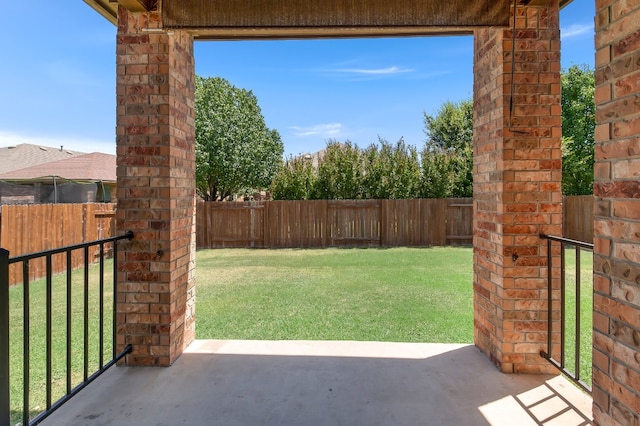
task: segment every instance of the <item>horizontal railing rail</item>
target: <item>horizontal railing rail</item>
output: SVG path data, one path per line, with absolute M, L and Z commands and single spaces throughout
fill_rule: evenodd
M 587 392 L 591 393 L 591 386 L 585 382 L 581 376 L 580 370 L 581 352 L 580 354 L 581 319 L 584 308 L 581 303 L 582 285 L 580 272 L 581 264 L 581 251 L 588 251 L 593 252 L 593 244 L 563 237 L 541 234 L 540 238 L 547 240 L 547 276 L 548 312 L 547 316 L 548 326 L 547 349 L 540 351 L 540 355 L 548 361 L 563 374 Z M 566 335 L 567 309 L 566 258 L 565 250 L 569 247 L 574 247 L 575 265 L 575 314 L 573 334 L 574 332 L 573 366 L 567 366 Z M 560 344 L 559 359 L 554 358 L 554 346 L 553 337 L 554 333 L 553 296 L 555 290 L 554 286 L 553 243 L 559 244 L 560 250 L 560 284 L 559 288 L 560 292 Z
M 130 352 L 132 348 L 129 344 L 121 352 L 116 353 L 115 338 L 116 334 L 117 242 L 126 239 L 132 240 L 134 234 L 130 231 L 123 235 L 10 258 L 8 250 L 0 249 L 0 426 L 11 426 L 12 419 L 11 394 L 11 365 L 15 365 L 16 361 L 11 359 L 11 331 L 16 329 L 10 325 L 12 319 L 10 314 L 9 273 L 10 265 L 22 266 L 22 359 L 18 362 L 22 364 L 22 402 L 21 425 L 37 425 L 57 409 Z M 44 258 L 46 263 L 44 315 L 45 331 L 44 344 L 45 408 L 33 410 L 40 411 L 32 420 L 31 416 L 31 362 L 34 339 L 31 328 L 31 322 L 33 317 L 29 268 L 30 260 Z M 66 280 L 64 292 L 66 301 L 55 300 L 63 306 L 64 325 L 57 324 L 65 329 L 64 354 L 59 358 L 64 358 L 65 378 L 54 378 L 65 382 L 64 396 L 53 402 L 53 344 L 54 308 L 53 287 L 52 257 L 56 255 L 66 255 Z M 84 258 L 82 315 L 82 341 L 81 348 L 82 380 L 74 387 L 72 378 L 74 355 L 78 350 L 72 343 L 72 325 L 74 316 L 72 294 L 72 253 L 77 250 L 82 250 Z M 94 262 L 89 250 L 92 246 L 98 246 L 99 252 L 98 261 L 99 265 L 97 318 L 98 328 L 97 335 L 98 355 L 96 372 L 90 373 L 89 348 L 90 344 L 89 327 L 89 285 L 90 281 L 89 268 Z M 105 277 L 105 245 L 112 245 L 113 265 L 113 307 L 111 313 L 111 359 L 105 362 Z

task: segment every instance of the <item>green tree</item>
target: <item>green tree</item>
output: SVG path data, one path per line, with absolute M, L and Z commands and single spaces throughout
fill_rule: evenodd
M 423 182 L 422 194 L 426 197 L 469 197 L 473 195 L 473 101 L 469 99 L 457 103 L 446 101 L 434 116 L 424 113 L 425 134 L 427 138 L 422 155 L 422 164 Z
M 424 132 L 427 138 L 427 148 L 433 150 L 461 152 L 472 146 L 473 140 L 473 102 L 470 98 L 456 103 L 448 101 L 443 104 L 434 116 L 424 113 Z
M 196 164 L 196 186 L 198 194 L 205 200 L 223 200 L 235 194 L 255 189 L 264 189 L 268 188 L 280 165 L 284 148 L 279 133 L 275 130 L 267 128 L 255 95 L 251 91 L 237 88 L 224 79 L 217 77 L 198 77 L 196 79 L 195 96 Z
M 349 141 L 342 143 L 335 141 L 329 141 L 322 156 L 319 160 L 314 194 L 314 198 L 319 199 L 358 199 L 362 198 L 362 179 L 363 175 L 362 154 L 360 149 Z
M 364 151 L 363 193 L 365 198 L 378 199 L 395 199 L 414 198 L 418 196 L 421 182 L 420 164 L 416 148 L 410 145 L 406 145 L 402 138 L 394 146 L 380 137 L 379 145 L 373 144 Z
M 421 185 L 420 196 L 426 198 L 446 198 L 452 196 L 453 183 L 451 169 L 450 158 L 449 154 L 440 150 L 430 150 L 426 147 L 421 154 L 422 181 Z
M 312 160 L 304 157 L 290 157 L 283 162 L 273 180 L 271 187 L 271 194 L 274 200 L 304 200 L 312 198 L 316 180 L 316 173 L 314 169 Z
M 465 148 L 449 154 L 449 165 L 451 173 L 452 184 L 451 195 L 453 197 L 473 197 L 473 151 L 472 146 L 466 146 Z
M 562 108 L 562 131 L 563 135 L 562 142 L 563 161 L 562 170 L 562 190 L 565 195 L 587 195 L 593 193 L 594 144 L 595 120 L 595 101 L 594 97 L 595 89 L 594 71 L 587 66 L 580 66 L 574 65 L 561 74 L 562 94 L 561 100 Z

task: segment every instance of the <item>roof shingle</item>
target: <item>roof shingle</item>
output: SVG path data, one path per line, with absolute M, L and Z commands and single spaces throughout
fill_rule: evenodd
M 55 176 L 69 180 L 84 181 L 116 181 L 116 157 L 110 154 L 98 153 L 92 153 L 88 154 L 75 151 L 71 151 L 33 145 L 23 144 L 12 148 L 0 148 L 0 180 L 30 180 L 45 177 Z

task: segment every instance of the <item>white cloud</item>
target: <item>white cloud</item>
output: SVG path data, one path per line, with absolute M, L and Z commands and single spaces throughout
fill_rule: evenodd
M 295 136 L 300 137 L 316 136 L 333 137 L 337 136 L 341 133 L 342 129 L 342 123 L 326 123 L 324 124 L 319 124 L 311 126 L 292 126 L 289 128 L 293 130 Z
M 561 28 L 561 37 L 564 39 L 569 38 L 576 37 L 587 34 L 593 36 L 594 32 L 594 28 L 592 24 L 574 24 L 563 28 Z
M 345 62 L 335 67 L 319 69 L 315 71 L 334 77 L 333 78 L 345 79 L 349 81 L 358 81 L 377 80 L 385 78 L 389 78 L 402 75 L 410 75 L 416 72 L 414 69 L 397 66 L 391 66 L 380 68 L 375 68 L 356 66 L 348 66 Z M 357 61 L 349 61 L 350 65 Z
M 76 136 L 68 137 L 57 135 L 51 136 L 29 135 L 0 130 L 0 147 L 14 146 L 21 144 L 29 144 L 55 148 L 60 148 L 60 146 L 73 151 L 85 152 L 89 153 L 94 152 L 98 152 L 110 154 L 115 154 L 116 147 L 115 140 L 115 135 L 113 141 L 100 140 L 80 138 Z
M 450 70 L 441 70 L 435 71 L 419 70 L 411 68 L 406 68 L 398 66 L 390 66 L 383 68 L 345 67 L 327 68 L 320 70 L 320 72 L 331 75 L 335 78 L 344 79 L 348 81 L 368 81 L 403 76 L 403 78 L 415 80 L 426 80 L 448 75 L 454 72 Z
M 384 68 L 371 69 L 361 68 L 346 68 L 333 70 L 336 72 L 353 74 L 362 75 L 391 75 L 405 73 L 413 72 L 413 69 L 402 68 L 395 66 Z

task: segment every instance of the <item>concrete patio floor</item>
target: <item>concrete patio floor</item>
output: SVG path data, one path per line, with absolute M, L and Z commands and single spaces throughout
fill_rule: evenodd
M 41 424 L 46 425 L 138 425 L 161 426 L 188 425 L 307 425 L 385 425 L 556 425 L 569 426 L 591 424 L 591 398 L 560 376 L 507 375 L 500 373 L 473 345 L 308 341 L 230 341 L 200 340 L 193 343 L 171 368 L 147 368 L 113 367 Z

